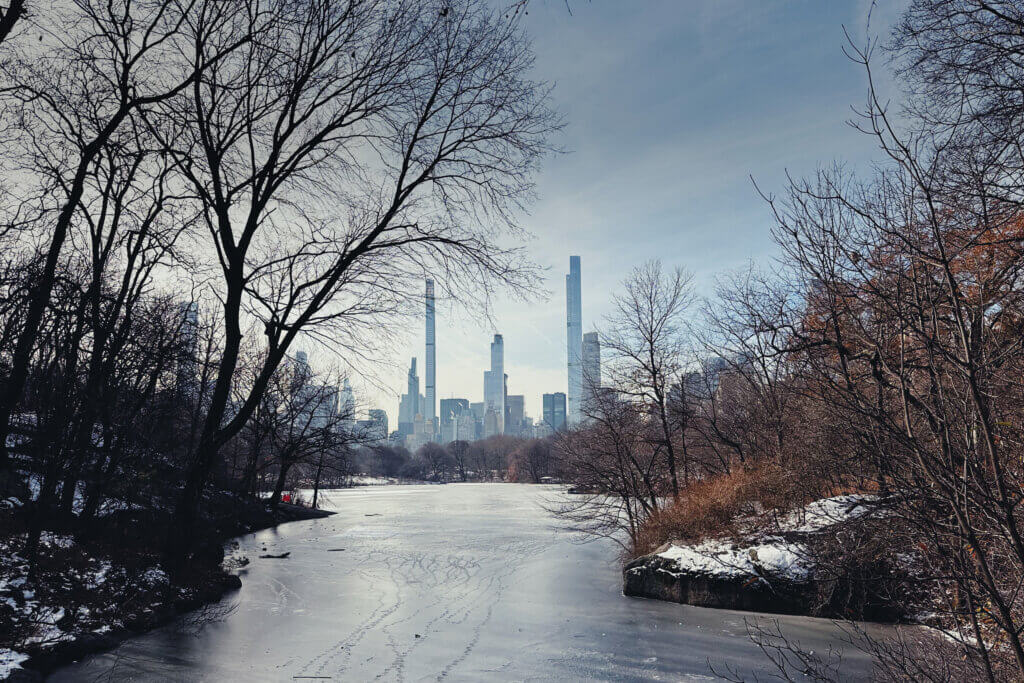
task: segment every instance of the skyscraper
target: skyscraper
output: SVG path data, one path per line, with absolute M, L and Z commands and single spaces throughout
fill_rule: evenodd
M 470 410 L 473 416 L 476 427 L 476 432 L 473 438 L 478 439 L 483 437 L 483 431 L 484 419 L 486 410 L 484 402 L 474 402 L 470 404 Z M 486 382 L 486 373 L 485 371 L 485 384 Z
M 344 378 L 341 391 L 338 408 L 343 420 L 351 427 L 351 423 L 355 422 L 355 415 L 356 411 L 354 394 L 348 378 Z
M 432 431 L 437 432 L 436 409 L 436 383 L 435 328 L 435 307 L 434 284 L 433 279 L 427 279 L 425 296 L 426 304 L 426 312 L 425 331 L 426 335 L 425 386 L 426 405 L 420 408 L 424 418 Z
M 416 372 L 416 358 L 412 358 L 408 376 L 407 393 L 401 396 L 398 424 L 398 431 L 404 436 L 412 433 L 414 420 L 420 412 L 419 378 Z
M 566 394 L 559 392 L 548 394 L 543 394 L 542 400 L 543 414 L 543 421 L 554 431 L 559 431 L 564 429 L 566 424 Z
M 597 396 L 601 387 L 601 366 L 599 337 L 597 331 L 583 334 L 582 354 L 583 390 L 584 412 L 591 410 L 588 404 Z
M 506 416 L 505 433 L 510 435 L 517 436 L 525 435 L 523 432 L 523 425 L 525 418 L 525 399 L 523 395 L 507 395 L 506 400 Z
M 485 436 L 504 433 L 505 391 L 504 356 L 503 336 L 495 333 L 491 348 L 491 369 L 484 372 L 484 380 Z M 491 412 L 495 414 L 493 418 L 489 417 Z
M 566 278 L 567 328 L 568 395 L 568 422 L 572 425 L 580 423 L 583 381 L 582 374 L 582 323 L 581 300 L 581 265 L 579 256 L 570 256 L 570 271 Z

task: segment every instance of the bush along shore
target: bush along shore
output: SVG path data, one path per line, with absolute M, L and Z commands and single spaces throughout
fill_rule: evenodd
M 210 496 L 204 507 L 202 535 L 191 555 L 186 571 L 172 581 L 160 566 L 162 543 L 171 521 L 170 513 L 152 509 L 112 509 L 97 517 L 85 532 L 76 528 L 73 518 L 62 524 L 50 524 L 40 538 L 34 569 L 25 559 L 26 521 L 34 505 L 13 497 L 5 498 L 1 526 L 10 531 L 0 538 L 0 680 L 26 681 L 41 680 L 48 672 L 87 655 L 111 649 L 124 640 L 167 623 L 179 615 L 210 605 L 242 585 L 234 571 L 239 561 L 236 557 L 225 560 L 224 543 L 233 537 L 286 522 L 324 517 L 334 513 L 280 502 L 273 510 L 262 501 L 221 491 Z

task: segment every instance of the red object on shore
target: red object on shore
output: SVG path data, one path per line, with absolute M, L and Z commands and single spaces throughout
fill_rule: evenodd
M 291 502 L 291 498 L 290 494 L 283 494 L 282 501 L 286 503 L 290 503 Z

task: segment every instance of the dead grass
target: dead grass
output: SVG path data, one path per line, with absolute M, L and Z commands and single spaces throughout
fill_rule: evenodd
M 633 556 L 647 554 L 669 541 L 693 542 L 703 539 L 734 535 L 739 531 L 738 523 L 773 511 L 786 512 L 813 500 L 819 492 L 813 486 L 775 464 L 765 464 L 755 467 L 701 480 L 690 485 L 681 494 L 678 502 L 658 512 L 647 520 L 634 543 Z

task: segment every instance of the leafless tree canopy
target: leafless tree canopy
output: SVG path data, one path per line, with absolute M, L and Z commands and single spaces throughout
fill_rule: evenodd
M 72 514 L 76 490 L 86 489 L 87 509 L 95 514 L 127 469 L 159 458 L 165 488 L 155 495 L 175 512 L 164 560 L 175 571 L 187 560 L 207 485 L 230 485 L 252 494 L 270 449 L 278 497 L 290 472 L 341 470 L 344 458 L 320 439 L 337 429 L 294 430 L 313 411 L 290 405 L 295 396 L 282 385 L 297 343 L 340 352 L 351 371 L 374 362 L 413 305 L 428 270 L 446 294 L 487 305 L 494 291 L 529 296 L 537 284 L 537 272 L 521 250 L 517 214 L 532 198 L 532 178 L 561 122 L 549 107 L 547 86 L 531 79 L 532 52 L 519 24 L 481 1 L 153 0 L 99 4 L 64 0 L 26 12 L 20 2 L 0 11 L 0 115 L 3 119 L 2 300 L 0 327 L 0 484 L 18 489 L 28 473 L 43 481 L 33 515 L 34 536 L 57 515 Z M 140 432 L 148 420 L 162 425 L 156 432 Z M 313 382 L 318 387 L 336 381 L 329 373 Z

